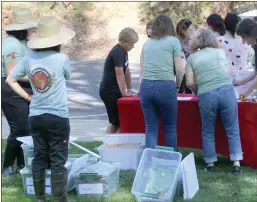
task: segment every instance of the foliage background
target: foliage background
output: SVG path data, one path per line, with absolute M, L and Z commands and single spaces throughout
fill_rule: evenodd
M 191 20 L 196 24 L 204 26 L 207 16 L 213 13 L 217 13 L 225 17 L 227 12 L 233 12 L 239 14 L 257 8 L 257 1 L 227 2 L 180 2 L 175 2 L 58 2 L 53 6 L 54 2 L 2 2 L 2 26 L 11 23 L 11 12 L 13 7 L 21 6 L 30 7 L 36 20 L 43 15 L 54 15 L 62 23 L 76 31 L 76 37 L 71 41 L 63 46 L 62 51 L 70 56 L 70 58 L 75 60 L 96 59 L 104 59 L 107 55 L 109 51 L 117 42 L 117 37 L 121 29 L 127 26 L 134 28 L 139 33 L 139 41 L 134 48 L 129 54 L 130 60 L 139 62 L 141 49 L 147 38 L 145 32 L 145 27 L 148 20 L 152 20 L 157 14 L 165 14 L 170 16 L 175 24 L 182 18 L 187 18 Z M 6 36 L 2 31 L 2 38 Z

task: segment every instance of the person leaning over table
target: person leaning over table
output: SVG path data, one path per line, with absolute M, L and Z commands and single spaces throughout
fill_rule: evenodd
M 36 36 L 28 42 L 28 46 L 33 50 L 21 60 L 11 72 L 6 80 L 7 84 L 20 96 L 27 101 L 31 102 L 29 112 L 29 119 L 30 131 L 33 139 L 35 156 L 32 162 L 32 174 L 35 193 L 37 202 L 46 202 L 45 193 L 45 170 L 51 168 L 51 176 L 52 194 L 55 202 L 68 202 L 67 191 L 67 181 L 68 173 L 65 164 L 68 158 L 68 147 L 70 132 L 69 115 L 67 101 L 67 95 L 66 80 L 71 80 L 70 63 L 68 57 L 60 52 L 61 46 L 75 36 L 75 32 L 65 27 L 61 26 L 54 16 L 45 16 L 40 18 L 38 25 L 38 31 Z M 34 93 L 32 97 L 22 89 L 17 80 L 24 77 L 27 74 Z
M 248 56 L 248 50 L 249 48 L 247 44 L 240 36 L 236 36 L 236 30 L 237 26 L 240 21 L 240 17 L 235 14 L 229 13 L 228 12 L 224 20 L 225 24 L 226 31 L 225 35 L 218 37 L 219 45 L 225 52 L 229 63 L 229 73 L 232 80 L 233 81 L 237 80 L 236 79 L 237 73 L 241 74 L 240 73 L 240 71 L 246 71 L 248 66 L 247 62 Z
M 119 34 L 118 41 L 119 39 L 119 43 L 114 46 L 109 53 L 105 61 L 102 79 L 100 85 L 99 93 L 100 97 L 104 103 L 106 108 L 109 120 L 109 124 L 106 130 L 106 134 L 118 132 L 119 128 L 119 120 L 118 107 L 117 102 L 119 98 L 130 95 L 135 94 L 132 89 L 131 80 L 131 75 L 129 67 L 128 52 L 134 48 L 134 44 L 138 41 L 138 35 L 133 28 L 124 28 Z
M 165 138 L 165 146 L 172 147 L 177 151 L 177 134 L 176 127 L 178 107 L 177 98 L 176 82 L 175 81 L 174 69 L 176 69 L 178 86 L 180 86 L 185 70 L 185 60 L 181 45 L 179 41 L 175 36 L 175 32 L 173 22 L 168 16 L 160 15 L 155 20 L 153 23 L 152 32 L 152 38 L 147 40 L 143 46 L 141 54 L 140 69 L 140 101 L 143 112 L 146 128 L 146 148 L 155 148 L 157 144 L 158 128 L 158 115 L 160 114 L 162 119 Z
M 243 159 L 241 144 L 239 131 L 238 112 L 238 107 L 233 85 L 228 73 L 228 68 L 229 68 L 226 56 L 224 50 L 218 48 L 218 43 L 215 35 L 210 29 L 199 29 L 196 34 L 190 42 L 190 48 L 191 54 L 188 59 L 186 67 L 187 86 L 192 89 L 196 84 L 198 87 L 198 101 L 202 123 L 202 142 L 204 154 L 204 159 L 207 165 L 206 170 L 212 172 L 216 171 L 214 164 L 217 160 L 217 156 L 215 146 L 215 126 L 217 114 L 219 110 L 221 117 L 228 139 L 230 154 L 230 160 L 233 161 L 233 165 L 232 172 L 240 172 L 240 163 L 239 161 Z
M 255 53 L 253 57 L 251 62 L 253 67 L 254 67 L 254 73 L 247 78 L 243 80 L 239 81 L 236 81 L 234 85 L 242 85 L 252 80 L 253 80 L 253 84 L 244 92 L 240 94 L 240 97 L 244 99 L 246 97 L 257 88 L 257 22 L 251 19 L 245 19 L 241 21 L 237 27 L 236 33 L 242 37 L 245 42 L 249 45 L 252 45 Z
M 188 58 L 190 54 L 189 45 L 190 38 L 193 36 L 196 31 L 196 27 L 190 20 L 186 19 L 181 19 L 177 25 L 176 30 L 177 35 L 179 36 L 183 52 L 184 52 L 186 60 Z M 178 93 L 192 94 L 192 91 L 186 87 L 186 75 L 184 75 L 183 78 L 180 88 Z
M 2 99 L 1 103 L 1 107 L 9 125 L 10 129 L 10 133 L 7 139 L 7 144 L 4 155 L 3 166 L 3 175 L 10 176 L 17 172 L 25 166 L 23 151 L 21 147 L 21 142 L 16 139 L 18 137 L 26 136 L 30 135 L 29 130 L 28 116 L 29 112 L 29 102 L 18 95 L 7 85 L 5 81 L 7 77 L 11 71 L 22 58 L 26 55 L 28 51 L 27 44 L 27 40 L 32 37 L 34 29 L 37 26 L 35 21 L 29 8 L 14 8 L 12 11 L 12 23 L 6 26 L 3 30 L 7 32 L 7 36 L 2 42 L 2 61 L 1 82 L 2 88 L 1 93 Z M 29 94 L 32 95 L 32 90 L 29 82 L 27 77 L 23 77 L 25 78 L 20 78 L 18 82 L 23 89 Z M 14 164 L 16 158 L 17 160 L 17 170 L 14 170 Z

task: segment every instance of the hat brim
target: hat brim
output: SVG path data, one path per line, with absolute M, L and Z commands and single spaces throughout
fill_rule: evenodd
M 10 24 L 4 27 L 2 30 L 7 31 L 15 31 L 24 30 L 32 28 L 36 28 L 37 27 L 37 23 L 36 21 L 32 21 L 24 24 Z
M 31 39 L 27 44 L 28 47 L 32 49 L 37 49 L 48 48 L 60 45 L 66 42 L 74 37 L 76 33 L 72 30 L 68 28 L 64 27 L 62 27 L 60 33 L 54 36 L 48 37 L 44 37 L 44 38 L 36 36 Z

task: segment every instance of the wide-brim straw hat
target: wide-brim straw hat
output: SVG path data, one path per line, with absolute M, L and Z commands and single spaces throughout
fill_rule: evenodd
M 15 31 L 24 30 L 37 27 L 37 23 L 33 17 L 32 14 L 31 10 L 28 8 L 23 8 L 19 7 L 21 8 L 14 8 L 12 11 L 12 23 L 8 25 L 7 25 L 2 29 L 5 31 Z
M 27 44 L 28 47 L 34 49 L 39 49 L 48 48 L 60 45 L 66 42 L 74 37 L 76 33 L 72 30 L 68 28 L 61 26 L 60 24 L 54 16 L 44 16 L 42 17 L 41 17 L 38 23 L 38 27 L 37 31 L 36 36 L 31 39 Z

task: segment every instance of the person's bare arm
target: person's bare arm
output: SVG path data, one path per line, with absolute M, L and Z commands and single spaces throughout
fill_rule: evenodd
M 143 62 L 144 64 L 143 60 L 143 56 L 141 51 L 140 60 L 140 66 L 139 79 L 138 94 L 140 94 L 140 88 L 143 77 L 144 67 Z
M 183 78 L 183 77 L 185 73 L 185 68 L 186 62 L 185 58 L 181 57 L 174 57 L 174 61 L 176 72 L 176 77 L 177 87 L 178 89 L 181 85 Z
M 125 80 L 125 76 L 123 71 L 123 67 L 115 67 L 116 76 L 119 88 L 121 92 L 122 96 L 126 96 L 127 95 L 126 91 Z
M 125 73 L 125 80 L 127 88 L 128 89 L 132 89 L 131 80 L 131 73 L 129 67 L 127 67 Z
M 234 86 L 238 86 L 243 85 L 251 81 L 256 77 L 257 73 L 257 72 L 255 73 L 254 71 L 254 73 L 250 75 L 246 78 L 243 80 L 241 80 L 237 81 L 237 79 L 234 83 Z
M 186 73 L 186 84 L 189 89 L 193 89 L 195 86 L 195 77 L 193 72 L 190 72 Z
M 12 69 L 16 66 L 18 62 L 10 62 L 6 64 L 6 71 L 7 75 L 9 75 Z M 28 82 L 29 81 L 28 76 L 26 76 L 20 79 L 18 80 L 21 81 Z
M 143 64 L 144 64 L 143 58 L 143 54 L 141 50 L 140 61 L 140 67 L 139 80 L 139 87 L 142 81 L 144 68 Z
M 256 89 L 257 89 L 257 75 L 256 75 L 253 81 L 253 83 L 250 87 L 246 92 L 240 94 L 240 96 L 244 98 L 245 97 L 246 97 Z
M 26 100 L 29 101 L 31 101 L 31 96 L 22 88 L 14 77 L 9 74 L 6 80 L 6 82 L 13 90 L 15 92 L 20 96 Z

